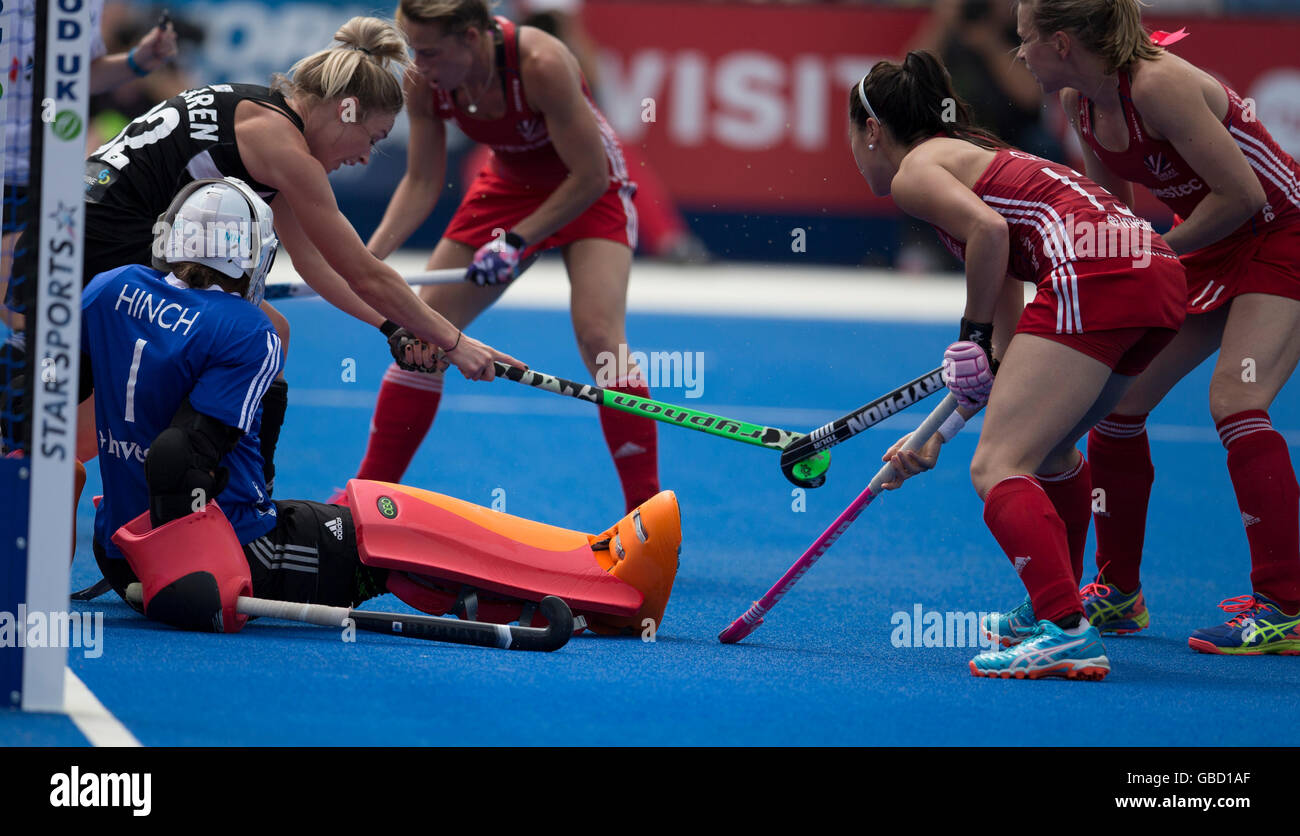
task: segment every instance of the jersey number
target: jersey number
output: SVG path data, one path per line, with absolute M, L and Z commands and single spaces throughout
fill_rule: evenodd
M 115 138 L 98 149 L 92 156 L 99 157 L 106 163 L 119 170 L 123 169 L 130 161 L 127 151 L 139 149 L 157 142 L 169 136 L 180 123 L 180 111 L 164 102 L 156 106 L 144 116 L 134 121 Z
M 1050 177 L 1063 183 L 1085 198 L 1098 210 L 1102 212 L 1107 211 L 1098 200 L 1078 183 L 1066 176 L 1048 167 L 1044 167 L 1040 170 Z M 1135 217 L 1131 211 L 1120 201 L 1116 201 L 1113 205 L 1114 211 L 1119 214 L 1131 217 Z
M 147 344 L 146 339 L 137 339 L 127 381 L 125 408 L 125 421 L 135 423 L 135 393 L 139 369 L 144 349 Z

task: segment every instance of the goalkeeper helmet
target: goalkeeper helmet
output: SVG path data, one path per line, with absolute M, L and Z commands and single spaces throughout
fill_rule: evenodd
M 248 277 L 249 283 L 243 297 L 254 304 L 260 304 L 265 292 L 265 281 L 279 246 L 274 229 L 272 211 L 265 201 L 242 180 L 232 177 L 215 179 L 199 179 L 187 184 L 176 196 L 156 225 L 152 264 L 157 269 L 170 271 L 170 265 L 185 262 L 201 264 L 233 279 Z

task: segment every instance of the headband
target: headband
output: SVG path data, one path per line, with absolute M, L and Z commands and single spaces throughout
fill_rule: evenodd
M 870 117 L 874 118 L 883 125 L 883 121 L 878 116 L 875 112 L 870 103 L 865 92 L 865 81 L 868 76 L 864 76 L 857 87 L 857 91 L 860 99 Z

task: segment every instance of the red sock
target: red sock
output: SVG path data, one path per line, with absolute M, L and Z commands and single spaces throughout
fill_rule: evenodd
M 1058 621 L 1071 615 L 1084 613 L 1079 590 L 1071 572 L 1065 526 L 1039 483 L 1031 476 L 1015 476 L 1002 480 L 986 495 L 984 519 L 991 532 L 1008 556 L 1029 593 L 1036 619 Z
M 1036 475 L 1037 479 L 1065 526 L 1071 566 L 1076 585 L 1082 581 L 1084 555 L 1089 525 L 1091 521 L 1092 487 L 1089 462 L 1082 455 L 1078 464 L 1066 472 L 1052 475 Z
M 653 420 L 614 409 L 602 408 L 598 411 L 603 432 L 621 481 L 628 513 L 659 492 L 657 460 L 657 428 Z M 650 398 L 650 389 L 643 383 L 632 384 L 621 380 L 617 385 L 606 387 L 609 391 L 625 393 Z
M 1145 423 L 1147 415 L 1128 416 L 1111 413 L 1089 432 L 1087 454 L 1090 465 L 1093 491 L 1101 490 L 1097 498 L 1099 510 L 1093 513 L 1097 542 L 1096 563 L 1100 574 L 1104 567 L 1105 580 L 1128 594 L 1140 585 L 1140 566 L 1143 549 L 1147 512 L 1154 475 Z
M 1227 452 L 1227 463 L 1248 539 L 1252 563 L 1251 580 L 1253 589 L 1276 602 L 1288 613 L 1294 613 L 1300 606 L 1300 492 L 1285 440 L 1273 429 L 1267 411 L 1247 410 L 1225 418 L 1216 425 Z
M 368 447 L 356 478 L 393 482 L 400 481 L 412 458 L 428 432 L 439 404 L 443 385 L 443 376 L 401 370 L 393 363 L 384 376 L 372 419 Z

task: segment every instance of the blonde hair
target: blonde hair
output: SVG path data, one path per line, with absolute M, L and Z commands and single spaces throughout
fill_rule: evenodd
M 1043 36 L 1063 30 L 1078 39 L 1085 48 L 1101 57 L 1106 63 L 1107 74 L 1113 73 L 1139 60 L 1151 60 L 1163 54 L 1163 48 L 1155 45 L 1141 22 L 1142 0 L 1025 0 L 1033 4 L 1032 18 L 1035 29 Z
M 443 28 L 444 34 L 460 34 L 471 28 L 486 30 L 492 27 L 493 19 L 488 2 L 484 0 L 400 0 L 396 15 L 398 21 L 422 24 L 440 24 Z
M 284 95 L 302 99 L 321 100 L 355 96 L 364 117 L 373 112 L 396 114 L 401 111 L 404 101 L 400 77 L 409 65 L 406 39 L 392 23 L 374 17 L 353 17 L 334 34 L 336 44 L 298 61 L 290 70 L 289 75 L 275 75 L 273 87 Z

